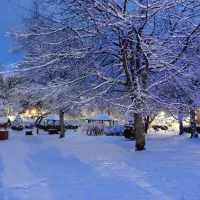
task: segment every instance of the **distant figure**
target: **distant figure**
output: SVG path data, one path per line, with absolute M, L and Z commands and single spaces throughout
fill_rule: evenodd
M 11 121 L 8 117 L 8 121 L 7 124 L 8 122 L 8 127 L 11 127 Z

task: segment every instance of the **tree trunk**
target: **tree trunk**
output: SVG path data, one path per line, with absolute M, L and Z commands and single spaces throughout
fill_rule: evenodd
M 179 128 L 179 135 L 183 135 L 184 131 L 183 122 L 183 115 L 181 111 L 180 110 L 178 114 Z
M 64 118 L 64 112 L 62 111 L 59 112 L 60 120 L 60 138 L 64 138 L 65 136 L 65 131 Z
M 36 119 L 35 124 L 35 125 L 40 124 L 43 118 L 44 117 L 40 116 Z
M 198 135 L 196 127 L 195 112 L 195 108 L 193 105 L 190 109 L 190 118 L 191 132 L 191 138 L 196 137 L 198 137 Z
M 179 121 L 179 135 L 183 135 L 184 131 L 183 122 L 181 121 Z
M 147 134 L 149 125 L 150 123 L 150 118 L 148 114 L 145 118 L 145 134 Z
M 137 113 L 135 113 L 134 116 L 134 126 L 135 132 L 136 146 L 135 144 L 136 150 L 140 151 L 141 150 L 145 150 L 145 132 L 144 123 L 141 115 Z

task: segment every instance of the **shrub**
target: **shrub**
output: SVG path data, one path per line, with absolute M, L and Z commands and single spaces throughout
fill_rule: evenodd
M 189 126 L 184 126 L 184 132 L 189 133 L 193 132 L 192 131 L 190 124 Z M 195 127 L 197 128 L 197 131 L 200 135 L 200 127 L 199 126 Z
M 119 136 L 123 135 L 124 129 L 122 125 L 120 125 L 116 124 L 116 125 L 109 126 L 106 128 L 105 126 L 104 134 L 110 136 Z
M 12 127 L 11 125 L 12 130 L 23 130 L 25 126 L 24 127 L 24 123 L 21 117 L 19 115 L 17 116 L 16 117 L 12 123 Z
M 90 123 L 80 126 L 78 130 L 79 130 L 79 132 L 83 133 L 89 136 L 93 136 L 104 135 L 104 130 L 105 128 L 103 124 L 97 123 Z
M 135 138 L 135 134 L 133 126 L 134 125 L 128 124 L 124 126 L 124 137 L 128 139 L 134 140 Z
M 30 129 L 34 128 L 34 120 L 28 119 L 28 118 L 24 120 L 25 129 L 26 128 L 30 128 Z
M 81 124 L 83 125 L 79 126 L 78 131 L 87 135 L 92 136 L 106 135 L 107 136 L 118 136 L 123 135 L 123 126 L 121 125 L 113 125 L 111 126 L 105 125 L 101 123 L 87 123 L 85 124 Z

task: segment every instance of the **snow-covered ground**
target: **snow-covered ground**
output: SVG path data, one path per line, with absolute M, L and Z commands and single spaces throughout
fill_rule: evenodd
M 32 136 L 25 136 L 24 131 L 16 132 L 10 131 L 10 138 L 6 141 L 0 141 L 0 200 L 200 200 L 200 139 L 189 139 L 189 135 L 179 136 L 172 133 L 152 133 L 147 136 L 147 151 L 137 152 L 133 150 L 133 142 L 125 140 L 124 137 L 100 136 L 99 137 L 85 136 L 69 130 L 65 139 L 58 139 L 58 135 L 48 135 L 44 133 Z

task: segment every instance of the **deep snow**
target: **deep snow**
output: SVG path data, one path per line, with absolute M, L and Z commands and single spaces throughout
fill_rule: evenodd
M 100 136 L 85 136 L 73 131 L 68 131 L 66 139 L 58 139 L 58 135 L 48 135 L 44 133 L 32 136 L 25 136 L 24 131 L 16 132 L 10 131 L 10 139 L 7 141 L 0 141 L 0 200 L 200 200 L 200 139 L 189 139 L 189 135 L 180 136 L 167 133 L 154 133 L 147 135 L 147 150 L 140 152 L 133 151 L 133 142 L 125 140 L 124 137 Z

